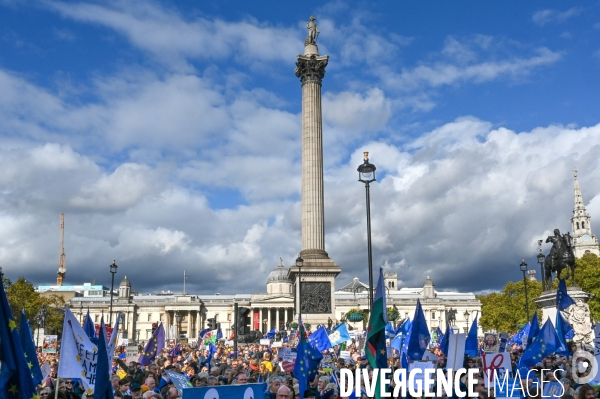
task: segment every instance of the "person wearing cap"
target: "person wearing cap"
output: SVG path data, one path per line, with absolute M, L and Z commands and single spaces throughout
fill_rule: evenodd
M 367 358 L 366 356 L 362 356 L 360 359 L 360 364 L 359 368 L 362 369 L 366 368 L 368 367 L 368 363 Z
M 137 383 L 133 383 L 130 388 L 131 394 L 131 398 L 134 399 L 141 399 L 142 395 L 142 389 L 141 385 Z

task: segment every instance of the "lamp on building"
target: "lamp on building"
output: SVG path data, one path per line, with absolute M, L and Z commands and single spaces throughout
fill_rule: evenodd
M 464 316 L 466 320 L 466 324 L 467 326 L 465 330 L 465 332 L 468 332 L 469 326 L 469 320 L 470 312 L 469 314 L 468 310 L 465 310 L 464 314 L 462 315 Z
M 375 171 L 376 169 L 375 165 L 369 163 L 368 152 L 364 152 L 364 163 L 359 166 L 357 170 L 359 173 L 359 181 L 365 183 L 366 195 L 367 227 L 367 235 L 369 278 L 369 310 L 371 310 L 373 303 L 373 273 L 372 258 L 371 235 L 370 206 L 370 183 L 376 181 Z
M 299 308 L 298 312 L 299 318 L 298 323 L 300 324 L 301 323 L 302 315 L 302 302 L 301 304 L 302 298 L 302 272 L 301 272 L 303 264 L 303 260 L 299 255 L 297 259 L 296 260 L 296 265 L 298 268 L 298 294 L 299 292 L 298 300 L 298 306 Z
M 544 269 L 545 257 L 543 253 L 542 252 L 542 246 L 543 240 L 538 240 L 538 250 L 537 261 L 540 266 L 541 274 L 540 273 L 540 278 L 542 282 L 542 290 L 546 292 L 546 285 Z
M 117 271 L 118 267 L 116 263 L 116 260 L 113 260 L 113 264 L 109 265 L 110 272 L 112 276 L 111 281 L 110 302 L 109 323 L 110 326 L 112 326 L 113 300 L 114 282 L 115 275 Z
M 526 264 L 523 257 L 520 265 L 520 269 L 523 273 L 524 286 L 525 296 L 525 308 L 527 317 L 527 321 L 529 321 L 529 317 L 528 298 L 528 289 L 526 276 L 527 268 L 527 262 Z

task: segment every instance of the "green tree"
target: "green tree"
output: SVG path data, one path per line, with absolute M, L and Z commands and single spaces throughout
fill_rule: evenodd
M 63 319 L 64 317 L 65 301 L 63 297 L 59 295 L 51 295 L 47 297 L 42 297 L 35 289 L 32 283 L 28 281 L 24 277 L 20 277 L 13 283 L 6 279 L 2 282 L 5 284 L 8 302 L 17 324 L 21 321 L 21 311 L 24 309 L 27 318 L 33 330 L 37 327 L 36 317 L 44 305 L 48 313 L 47 314 L 45 323 L 46 331 L 60 334 L 62 330 Z
M 600 258 L 594 254 L 585 254 L 582 258 L 576 260 L 575 279 L 576 285 L 586 292 L 593 294 L 594 296 L 588 303 L 590 310 L 592 320 L 600 320 Z M 571 282 L 570 278 L 566 285 L 570 286 Z
M 493 330 L 512 333 L 519 331 L 521 327 L 528 322 L 525 307 L 525 293 L 524 282 L 521 280 L 517 282 L 508 282 L 500 292 L 493 292 L 487 295 L 476 296 L 482 302 L 482 309 L 479 323 L 484 330 Z M 527 282 L 529 314 L 531 318 L 538 307 L 533 300 L 541 295 L 542 289 L 541 282 L 529 280 Z

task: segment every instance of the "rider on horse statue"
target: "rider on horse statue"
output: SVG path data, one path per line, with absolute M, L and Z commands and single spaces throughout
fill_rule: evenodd
M 574 255 L 571 242 L 571 237 L 569 233 L 561 235 L 559 229 L 554 229 L 554 236 L 548 236 L 546 243 L 552 242 L 553 245 L 548 256 L 546 256 L 545 263 L 545 290 L 550 289 L 552 282 L 552 272 L 557 272 L 557 278 L 560 279 L 560 275 L 563 269 L 567 269 L 566 279 L 569 279 L 569 268 L 571 272 L 572 282 L 574 286 L 574 270 L 575 266 Z

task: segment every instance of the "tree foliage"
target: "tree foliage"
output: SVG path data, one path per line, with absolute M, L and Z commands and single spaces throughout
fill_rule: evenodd
M 479 322 L 484 331 L 494 330 L 504 332 L 514 333 L 520 330 L 520 328 L 528 322 L 525 306 L 525 291 L 524 280 L 514 282 L 508 282 L 500 292 L 493 292 L 487 295 L 479 296 L 478 297 L 482 304 L 482 313 Z M 541 296 L 542 290 L 541 282 L 537 281 L 528 280 L 527 283 L 529 314 L 530 319 L 538 308 L 533 299 Z
M 516 282 L 508 282 L 501 291 L 487 294 L 478 297 L 482 304 L 482 315 L 480 319 L 480 324 L 485 331 L 494 330 L 503 332 L 516 333 L 526 322 L 524 283 L 520 280 Z M 586 254 L 580 259 L 576 259 L 575 284 L 584 291 L 594 295 L 592 299 L 588 302 L 593 320 L 600 320 L 600 258 L 593 254 Z M 542 289 L 540 281 L 527 281 L 530 318 L 538 307 L 533 300 L 541 295 Z M 555 279 L 552 290 L 556 291 L 559 282 Z M 571 278 L 566 285 L 571 287 Z
M 64 297 L 57 295 L 51 295 L 47 297 L 43 297 L 36 291 L 32 283 L 28 281 L 23 277 L 19 277 L 14 283 L 7 279 L 2 282 L 5 284 L 8 302 L 17 324 L 20 322 L 21 312 L 23 309 L 32 329 L 37 328 L 36 316 L 44 304 L 47 311 L 45 323 L 46 332 L 60 333 L 62 329 L 65 305 Z
M 588 302 L 590 309 L 592 319 L 597 321 L 600 320 L 600 258 L 593 254 L 586 254 L 580 259 L 576 259 L 575 280 L 576 285 L 584 291 L 594 295 L 592 299 Z M 568 287 L 571 283 L 571 280 L 568 281 Z

